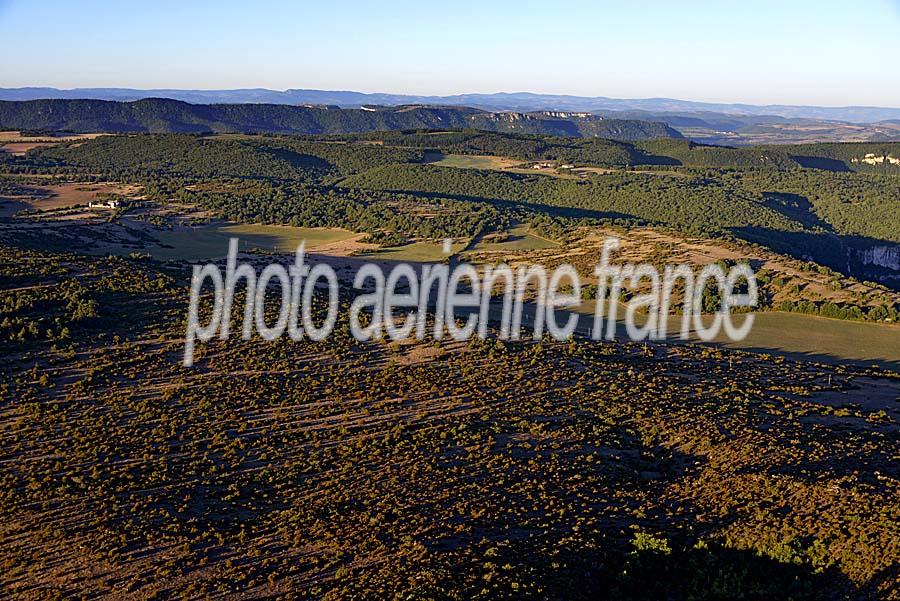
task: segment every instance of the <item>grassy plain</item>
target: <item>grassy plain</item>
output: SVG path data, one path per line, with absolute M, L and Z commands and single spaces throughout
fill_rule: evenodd
M 536 250 L 558 248 L 560 244 L 533 233 L 527 225 L 520 224 L 510 229 L 502 242 L 491 236 L 482 237 L 472 246 L 471 250 L 491 252 L 496 251 L 507 251 Z
M 523 163 L 523 161 L 499 156 L 479 155 L 446 154 L 439 160 L 432 163 L 437 166 L 471 169 L 482 169 L 503 170 Z
M 403 246 L 378 249 L 363 253 L 359 256 L 373 260 L 385 260 L 403 262 L 442 262 L 448 255 L 443 252 L 442 242 L 436 241 L 418 241 Z M 465 243 L 454 243 L 451 247 L 451 254 L 457 253 L 465 247 Z
M 0 134 L 0 151 L 20 156 L 35 148 L 55 146 L 65 142 L 84 140 L 92 139 L 105 134 L 97 133 L 73 134 L 69 135 L 53 136 L 22 136 L 19 131 L 2 131 Z
M 305 240 L 307 249 L 319 248 L 325 245 L 349 239 L 357 235 L 350 231 L 336 228 L 311 228 L 250 224 L 212 224 L 207 226 L 193 227 L 178 227 L 154 234 L 160 241 L 160 246 L 149 250 L 150 254 L 159 259 L 180 259 L 191 260 L 219 258 L 226 255 L 230 238 L 237 237 L 240 241 L 240 250 L 244 252 L 255 249 L 285 253 L 293 252 L 301 242 Z
M 750 352 L 832 364 L 843 364 L 864 367 L 874 366 L 900 372 L 900 325 L 842 320 L 780 311 L 763 311 L 754 313 L 754 323 L 749 335 L 744 340 L 731 341 L 723 333 L 708 343 L 701 342 L 692 328 L 688 342 L 713 345 Z M 594 300 L 580 304 L 572 310 L 578 317 L 577 332 L 586 337 L 593 333 Z M 618 307 L 617 340 L 628 340 L 624 324 L 626 305 L 622 304 Z M 530 334 L 534 318 L 534 306 L 529 304 L 523 311 L 523 332 Z M 669 318 L 669 342 L 677 342 L 681 316 L 674 315 Z M 746 315 L 734 315 L 734 323 L 738 326 L 743 323 Z M 646 316 L 638 314 L 635 319 L 638 326 L 646 323 Z M 708 326 L 712 317 L 703 316 L 703 321 Z M 493 315 L 500 316 L 500 308 L 498 304 Z M 565 313 L 560 313 L 559 322 L 564 323 Z
M 773 311 L 757 313 L 750 333 L 744 341 L 733 342 L 719 336 L 715 341 L 731 348 L 739 348 L 756 352 L 772 352 L 798 358 L 804 358 L 828 362 L 851 362 L 861 365 L 875 364 L 900 372 L 900 325 L 849 321 L 801 314 Z
M 528 166 L 535 161 L 526 161 L 502 156 L 484 155 L 445 154 L 438 160 L 431 162 L 432 165 L 446 167 L 469 169 L 495 170 L 526 175 L 544 175 L 564 179 L 578 180 L 590 175 L 614 173 L 621 173 L 622 169 L 603 167 L 580 167 L 559 172 L 552 168 L 534 169 Z M 654 175 L 664 175 L 680 177 L 684 177 L 684 174 L 669 170 L 645 170 L 635 169 L 630 172 Z

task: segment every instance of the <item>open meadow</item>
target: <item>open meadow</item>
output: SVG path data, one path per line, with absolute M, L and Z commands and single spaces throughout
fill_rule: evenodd
M 207 259 L 211 260 L 224 257 L 228 253 L 229 239 L 238 237 L 240 252 L 259 250 L 278 253 L 294 253 L 301 242 L 305 242 L 307 249 L 317 249 L 354 238 L 354 233 L 337 228 L 309 228 L 285 226 L 217 223 L 203 226 L 181 227 L 154 233 L 154 237 L 159 242 L 147 250 L 151 255 L 160 259 L 174 259 L 196 261 Z

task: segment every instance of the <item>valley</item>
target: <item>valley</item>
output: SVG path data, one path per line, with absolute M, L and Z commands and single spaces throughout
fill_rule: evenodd
M 859 4 L 840 2 L 478 2 L 88 2 L 0 0 L 6 54 L 0 78 L 0 601 L 900 601 L 900 77 L 900 0 Z
M 871 598 L 888 596 L 894 585 L 898 535 L 896 455 L 900 298 L 889 249 L 898 247 L 898 166 L 853 159 L 899 152 L 891 143 L 724 148 L 677 139 L 631 141 L 442 129 L 307 135 L 122 134 L 73 139 L 0 154 L 0 350 L 3 354 L 0 487 L 0 588 L 20 597 L 254 597 L 486 599 L 508 596 L 593 599 L 602 593 L 624 599 L 711 597 Z M 214 339 L 197 346 L 194 367 L 182 366 L 191 265 L 222 260 L 230 237 L 240 238 L 240 259 L 252 264 L 287 263 L 302 240 L 312 261 L 332 264 L 341 280 L 339 316 L 347 315 L 354 271 L 363 263 L 471 262 L 479 271 L 489 265 L 572 264 L 584 280 L 581 326 L 572 340 L 446 340 L 357 341 L 342 320 L 326 341 Z M 621 238 L 617 262 L 750 265 L 758 275 L 761 302 L 750 336 L 742 342 L 589 340 L 592 271 L 605 238 Z M 314 316 L 325 314 L 325 295 L 312 294 Z M 241 319 L 240 295 L 231 319 Z

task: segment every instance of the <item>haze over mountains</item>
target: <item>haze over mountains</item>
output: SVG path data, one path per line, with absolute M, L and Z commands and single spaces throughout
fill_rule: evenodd
M 86 99 L 130 101 L 146 98 L 168 98 L 196 104 L 243 103 L 288 104 L 318 104 L 335 105 L 344 108 L 357 108 L 368 105 L 388 105 L 425 104 L 474 107 L 490 111 L 572 111 L 602 113 L 637 111 L 660 114 L 711 113 L 740 116 L 772 116 L 790 119 L 834 120 L 856 123 L 873 123 L 890 120 L 900 120 L 900 108 L 865 106 L 830 107 L 791 105 L 759 105 L 736 103 L 712 103 L 666 98 L 624 99 L 529 93 L 525 92 L 438 96 L 295 89 L 282 91 L 260 88 L 221 90 L 99 88 L 58 89 L 50 87 L 27 87 L 23 88 L 0 88 L 0 100 L 71 99 Z

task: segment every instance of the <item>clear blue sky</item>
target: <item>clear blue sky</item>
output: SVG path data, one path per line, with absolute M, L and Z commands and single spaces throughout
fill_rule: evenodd
M 649 0 L 572 2 L 408 1 L 257 2 L 221 0 L 215 2 L 0 0 L 0 24 L 5 52 L 0 67 L 0 86 L 230 88 L 246 87 L 334 89 L 427 94 L 510 91 L 526 91 L 633 98 L 663 96 L 697 100 L 758 103 L 861 104 L 900 107 L 900 0 L 839 1 L 833 0 L 755 0 L 750 2 Z

